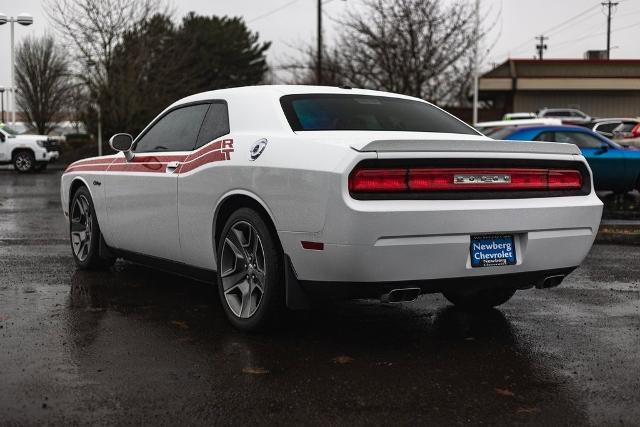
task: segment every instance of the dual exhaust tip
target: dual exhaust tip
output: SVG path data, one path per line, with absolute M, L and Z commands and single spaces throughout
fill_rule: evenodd
M 382 295 L 380 299 L 382 303 L 394 303 L 409 302 L 413 301 L 417 299 L 421 292 L 421 288 L 397 288 L 399 289 L 394 289 L 387 293 Z
M 536 284 L 536 288 L 541 289 L 556 287 L 561 284 L 561 283 L 564 279 L 567 276 L 563 275 L 552 275 L 554 276 L 549 276 L 543 279 L 543 280 Z
M 421 292 L 421 288 L 397 288 L 399 289 L 394 289 L 382 295 L 380 299 L 382 303 L 398 303 L 415 301 Z M 546 277 L 536 284 L 536 288 L 541 289 L 551 288 L 560 285 L 566 276 L 564 275 L 554 275 Z

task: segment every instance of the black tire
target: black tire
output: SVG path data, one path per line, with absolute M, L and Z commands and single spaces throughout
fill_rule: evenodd
M 38 172 L 43 171 L 47 169 L 48 163 L 44 162 L 39 162 L 35 164 L 34 171 Z
M 284 290 L 284 267 L 283 254 L 275 232 L 257 211 L 245 207 L 234 211 L 226 221 L 217 244 L 217 285 L 221 303 L 230 322 L 237 328 L 244 331 L 258 331 L 267 329 L 275 325 L 285 311 Z M 257 234 L 258 239 L 251 239 L 251 233 Z M 262 251 L 253 248 L 261 246 Z
M 451 291 L 443 293 L 445 297 L 448 300 L 456 306 L 470 311 L 479 310 L 485 310 L 504 304 L 515 294 L 516 290 L 512 289 L 483 289 L 485 290 L 471 291 Z
M 97 269 L 108 268 L 115 262 L 115 258 L 111 257 L 100 257 L 100 244 L 102 237 L 91 196 L 89 190 L 83 186 L 78 189 L 73 195 L 70 205 L 69 214 L 69 233 L 72 252 L 73 257 L 76 264 L 79 269 Z
M 26 173 L 30 172 L 34 169 L 35 165 L 35 159 L 34 155 L 31 151 L 25 150 L 16 152 L 13 156 L 13 162 L 14 168 L 17 172 L 22 173 Z

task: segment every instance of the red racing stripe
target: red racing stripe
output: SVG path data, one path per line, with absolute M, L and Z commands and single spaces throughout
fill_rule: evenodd
M 231 153 L 234 151 L 232 138 L 222 140 L 214 141 L 193 152 L 188 155 L 162 154 L 155 153 L 146 155 L 144 154 L 136 155 L 133 160 L 128 163 L 124 157 L 105 156 L 100 158 L 79 161 L 72 164 L 65 170 L 65 173 L 74 172 L 99 172 L 103 171 L 112 172 L 133 172 L 162 173 L 166 172 L 166 167 L 169 162 L 179 162 L 180 164 L 175 173 L 177 174 L 189 172 L 209 163 L 230 160 Z

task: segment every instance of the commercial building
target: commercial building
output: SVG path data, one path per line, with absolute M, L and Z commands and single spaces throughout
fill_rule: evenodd
M 554 59 L 544 60 L 522 59 L 510 59 L 481 76 L 479 83 L 480 99 L 489 102 L 489 109 L 496 116 L 511 112 L 534 112 L 545 107 L 554 108 L 577 108 L 594 117 L 640 117 L 640 60 Z

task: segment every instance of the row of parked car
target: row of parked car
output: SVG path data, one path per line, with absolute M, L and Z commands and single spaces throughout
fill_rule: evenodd
M 579 110 L 568 108 L 545 108 L 535 113 L 508 113 L 503 117 L 503 121 L 511 123 L 534 120 L 546 122 L 550 120 L 553 120 L 566 125 L 576 125 L 586 127 L 601 134 L 606 137 L 615 141 L 624 146 L 633 146 L 640 147 L 640 118 L 594 118 Z M 492 122 L 494 125 L 499 122 Z
M 612 191 L 616 193 L 626 193 L 636 189 L 640 190 L 640 119 L 593 119 L 578 110 L 568 109 L 543 109 L 533 117 L 524 117 L 524 115 L 533 113 L 516 113 L 505 116 L 503 121 L 478 123 L 476 127 L 487 136 L 499 140 L 564 142 L 577 145 L 588 162 L 593 172 L 595 189 L 601 191 Z M 565 114 L 571 113 L 571 119 L 565 119 Z M 584 117 L 574 120 L 578 115 Z M 583 118 L 588 117 L 588 121 Z

